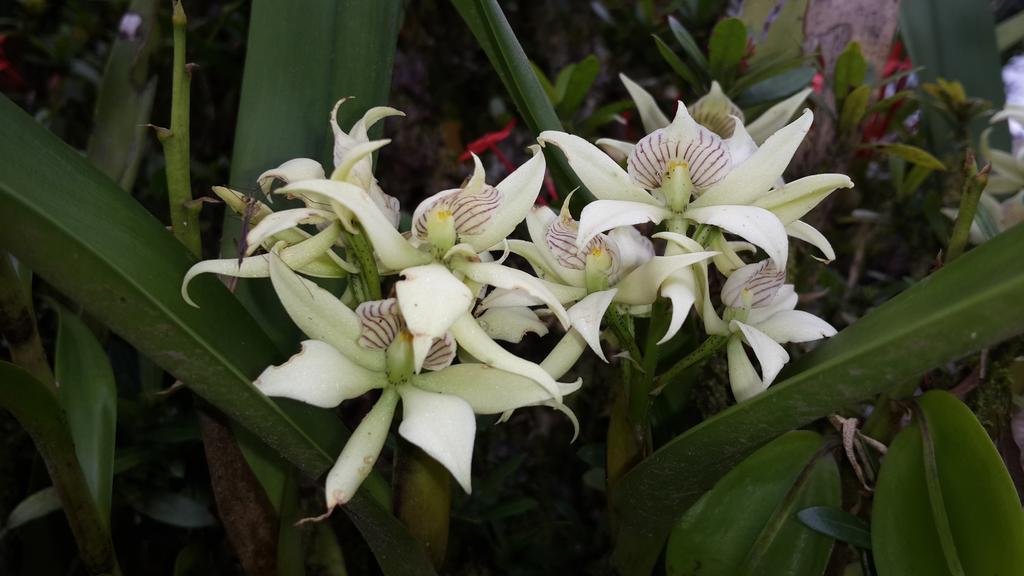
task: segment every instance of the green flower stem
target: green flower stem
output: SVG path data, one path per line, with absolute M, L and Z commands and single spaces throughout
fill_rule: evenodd
M 445 558 L 449 534 L 451 499 L 451 478 L 446 468 L 415 445 L 399 437 L 396 445 L 393 486 L 395 515 L 407 526 L 412 536 L 422 544 L 435 567 L 440 568 Z
M 25 370 L 7 362 L 0 362 L 0 408 L 10 411 L 31 437 L 44 462 L 59 496 L 70 527 L 79 549 L 80 558 L 88 573 L 95 575 L 121 575 L 109 531 L 91 495 L 76 454 L 66 417 L 53 390 L 36 379 Z
M 371 246 L 363 233 L 355 233 L 343 232 L 346 244 L 350 253 L 355 256 L 356 263 L 360 269 L 360 276 L 350 278 L 353 288 L 353 293 L 358 303 L 373 300 L 380 300 L 382 296 L 379 275 Z
M 706 340 L 695 350 L 675 364 L 659 377 L 657 383 L 657 387 L 649 393 L 652 395 L 657 395 L 661 393 L 665 387 L 675 381 L 676 378 L 686 370 L 703 362 L 724 346 L 728 340 L 728 336 L 719 336 L 711 336 Z
M 157 135 L 164 149 L 170 213 L 173 235 L 196 257 L 201 257 L 201 243 L 198 224 L 198 209 L 192 202 L 190 171 L 189 130 L 191 66 L 186 63 L 186 33 L 187 19 L 180 1 L 175 1 L 172 18 L 174 55 L 173 59 L 171 120 L 169 129 L 157 129 Z
M 0 331 L 7 343 L 13 362 L 27 371 L 36 379 L 52 387 L 55 381 L 44 349 L 41 342 L 30 302 L 23 288 L 23 284 L 8 254 L 0 251 Z
M 967 150 L 964 165 L 964 176 L 961 194 L 961 201 L 948 248 L 945 263 L 948 264 L 957 258 L 963 253 L 968 241 L 970 231 L 981 195 L 987 184 L 990 165 L 978 171 L 973 152 Z

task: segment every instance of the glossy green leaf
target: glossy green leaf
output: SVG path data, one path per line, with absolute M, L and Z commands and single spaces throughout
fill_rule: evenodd
M 876 565 L 880 576 L 923 574 L 935 575 L 1016 574 L 1024 564 L 1024 514 L 1013 483 L 989 436 L 970 410 L 954 396 L 943 391 L 930 391 L 919 399 L 914 422 L 898 434 L 889 449 L 879 475 L 872 515 L 872 538 Z
M 746 52 L 747 44 L 747 34 L 745 26 L 738 18 L 727 18 L 720 21 L 713 29 L 709 41 L 708 50 L 709 70 L 713 78 L 719 81 L 726 88 L 730 88 L 736 75 L 738 67 Z
M 837 104 L 841 103 L 852 90 L 865 83 L 867 71 L 867 64 L 863 56 L 860 46 L 857 42 L 850 42 L 836 60 L 833 84 L 833 89 Z
M 65 309 L 59 308 L 59 325 L 56 344 L 55 371 L 59 399 L 67 416 L 77 455 L 97 506 L 105 522 L 109 522 L 112 489 L 117 412 L 117 388 L 106 352 L 82 320 Z
M 871 549 L 871 542 L 870 525 L 863 519 L 837 507 L 815 506 L 800 511 L 797 515 L 801 522 L 813 529 L 821 533 L 863 549 Z
M 772 78 L 808 64 L 808 59 L 802 55 L 797 57 L 783 60 L 779 60 L 764 66 L 760 66 L 752 68 L 741 76 L 734 84 L 730 90 L 730 94 L 734 95 L 739 94 L 756 85 Z
M 451 0 L 453 4 L 486 54 L 527 126 L 535 135 L 545 130 L 564 130 L 552 104 L 534 73 L 523 49 L 504 15 L 497 0 Z M 544 149 L 548 169 L 559 188 L 565 193 L 579 187 L 581 198 L 589 198 L 589 193 L 570 169 L 563 155 L 549 146 Z
M 745 107 L 781 99 L 791 95 L 808 86 L 815 75 L 816 71 L 813 67 L 805 66 L 785 71 L 758 83 L 741 93 L 735 100 L 738 105 Z
M 805 425 L 848 404 L 864 400 L 956 358 L 1024 332 L 1024 261 L 1019 256 L 1019 247 L 1024 241 L 1024 227 L 1016 227 L 976 248 L 879 307 L 789 367 L 767 392 L 726 410 L 696 426 L 665 445 L 623 477 L 612 492 L 612 507 L 619 520 L 614 558 L 615 566 L 626 575 L 649 574 L 675 520 L 724 474 L 764 442 L 781 433 Z
M 575 65 L 563 95 L 557 107 L 558 114 L 565 119 L 570 119 L 579 109 L 598 75 L 600 68 L 600 63 L 594 55 L 589 55 Z
M 1001 61 L 992 11 L 974 0 L 914 0 L 900 3 L 900 26 L 902 37 L 915 66 L 924 67 L 917 75 L 921 83 L 934 83 L 938 77 L 961 82 L 968 96 L 986 99 L 996 109 L 1003 108 L 1005 93 L 1001 71 Z M 948 123 L 941 115 L 925 109 L 924 119 L 935 150 L 948 149 L 954 140 Z M 1010 149 L 1009 132 L 1004 124 L 993 128 L 991 146 L 1001 149 Z M 978 118 L 971 125 L 974 144 L 987 123 L 986 119 Z
M 709 64 L 705 56 L 692 36 L 682 24 L 676 18 L 669 16 L 668 20 L 671 32 L 687 56 L 696 66 L 701 73 L 706 73 L 708 69 Z
M 73 150 L 44 130 L 6 98 L 0 98 L 0 153 L 9 167 L 0 173 L 0 244 L 61 292 L 81 303 L 85 309 L 238 423 L 247 428 L 311 477 L 318 477 L 330 467 L 338 451 L 330 444 L 346 437 L 346 430 L 327 412 L 308 406 L 272 401 L 251 385 L 252 378 L 268 365 L 282 360 L 271 341 L 224 286 L 214 278 L 201 278 L 191 284 L 190 293 L 203 308 L 196 310 L 181 301 L 180 282 L 193 260 L 160 223 Z M 386 574 L 428 574 L 432 572 L 422 551 L 393 517 L 358 493 L 353 501 L 368 509 L 361 517 L 373 517 L 377 526 L 359 527 L 380 540 L 370 542 Z M 306 424 L 323 422 L 330 417 L 330 430 Z
M 79 550 L 79 555 L 84 566 L 92 574 L 120 574 L 109 530 L 94 502 L 84 475 L 77 459 L 67 420 L 56 396 L 49 385 L 39 381 L 23 369 L 7 362 L 0 361 L 0 409 L 9 411 L 30 436 L 43 461 L 59 497 Z M 110 183 L 120 197 L 127 199 L 127 195 Z
M 853 130 L 855 130 L 865 116 L 871 94 L 871 90 L 870 86 L 862 84 L 851 91 L 844 101 L 840 116 L 839 126 L 841 132 L 848 133 Z
M 763 447 L 739 464 L 689 509 L 673 530 L 669 538 L 666 553 L 666 573 L 672 576 L 731 576 L 739 574 L 762 575 L 821 576 L 828 561 L 832 547 L 832 539 L 810 529 L 796 518 L 797 511 L 812 506 L 837 506 L 840 502 L 840 482 L 837 464 L 829 454 L 822 454 L 822 437 L 815 432 L 796 431 L 782 436 Z
M 925 150 L 915 146 L 899 143 L 893 143 L 873 146 L 871 147 L 890 156 L 894 156 L 902 159 L 912 164 L 926 168 L 930 170 L 946 170 L 945 166 L 941 161 Z
M 688 85 L 689 89 L 695 92 L 702 92 L 703 86 L 695 72 L 676 55 L 674 51 L 657 35 L 652 35 L 657 49 L 663 58 L 669 65 L 683 80 Z

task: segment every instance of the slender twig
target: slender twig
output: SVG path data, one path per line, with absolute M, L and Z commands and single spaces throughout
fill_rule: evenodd
M 657 395 L 661 393 L 665 387 L 674 381 L 683 372 L 689 368 L 700 364 L 716 352 L 727 343 L 729 337 L 723 336 L 711 336 L 695 350 L 685 357 L 680 360 L 659 377 L 657 383 L 657 387 L 649 393 L 652 395 Z
M 961 195 L 961 201 L 957 217 L 949 244 L 945 261 L 947 265 L 957 258 L 964 252 L 969 236 L 970 231 L 981 195 L 986 186 L 991 165 L 987 163 L 984 168 L 978 171 L 973 152 L 969 150 L 965 153 L 964 172 L 964 177 Z
M 0 331 L 7 343 L 13 362 L 26 370 L 41 382 L 53 387 L 54 377 L 41 342 L 32 310 L 31 303 L 23 288 L 21 279 L 8 253 L 0 252 Z
M 359 277 L 351 277 L 354 295 L 358 303 L 373 300 L 378 300 L 382 298 L 379 274 L 371 245 L 360 228 L 360 233 L 353 233 L 343 232 L 346 245 L 354 256 L 360 269 Z

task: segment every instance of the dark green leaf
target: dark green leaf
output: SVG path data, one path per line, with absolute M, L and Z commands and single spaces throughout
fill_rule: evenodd
M 899 188 L 900 194 L 905 196 L 911 194 L 918 189 L 925 180 L 932 172 L 932 170 L 923 166 L 915 165 L 906 176 Z
M 669 16 L 668 20 L 671 31 L 676 40 L 690 60 L 695 64 L 701 73 L 706 73 L 709 65 L 705 56 L 690 33 L 686 29 L 676 18 Z
M 635 105 L 632 100 L 620 100 L 605 105 L 599 108 L 585 120 L 579 130 L 582 135 L 588 135 L 594 132 L 597 128 L 614 120 L 623 112 L 632 109 Z
M 838 107 L 842 109 L 842 103 L 850 92 L 866 82 L 867 64 L 857 42 L 850 42 L 836 60 L 834 78 L 833 89 Z
M 928 152 L 920 148 L 907 144 L 895 143 L 871 146 L 870 147 L 890 156 L 895 156 L 913 164 L 919 166 L 932 170 L 945 170 L 946 168 L 943 163 Z
M 843 406 L 866 399 L 951 360 L 1024 332 L 1024 260 L 1020 259 L 1018 247 L 1024 242 L 1024 227 L 1016 227 L 978 247 L 876 309 L 791 366 L 767 392 L 717 414 L 663 446 L 621 479 L 612 494 L 612 506 L 619 519 L 614 559 L 616 567 L 626 575 L 649 574 L 671 526 L 682 513 L 731 468 L 767 440 L 786 431 L 802 426 Z
M 751 29 L 754 37 L 754 53 L 750 60 L 751 66 L 760 66 L 798 57 L 803 54 L 804 30 L 804 21 L 809 0 L 787 0 L 781 3 L 781 8 L 764 31 L 765 18 L 761 19 L 761 27 L 754 27 L 754 23 L 745 16 L 750 4 L 754 4 L 754 0 L 746 0 L 743 4 L 744 13 L 741 17 Z M 770 14 L 780 3 L 774 0 L 761 0 L 755 3 L 760 5 L 760 13 L 767 9 Z
M 273 403 L 250 383 L 264 367 L 281 359 L 272 342 L 217 279 L 201 278 L 191 284 L 190 293 L 203 308 L 198 311 L 184 303 L 180 294 L 181 279 L 194 261 L 161 224 L 74 151 L 48 133 L 6 98 L 0 98 L 0 154 L 10 168 L 0 172 L 0 244 L 24 261 L 51 285 L 80 303 L 89 312 L 238 423 L 252 431 L 311 477 L 318 477 L 330 467 L 338 450 L 330 444 L 348 437 L 340 422 L 321 409 L 284 402 Z M 432 574 L 422 550 L 395 519 L 358 493 L 353 501 L 362 503 L 363 518 L 373 517 L 377 525 L 365 532 L 381 539 L 370 542 L 386 574 Z M 325 422 L 325 416 L 331 424 L 331 430 L 308 426 L 308 421 Z M 99 221 L 118 225 L 98 226 Z
M 12 509 L 5 522 L 0 528 L 0 539 L 11 531 L 27 523 L 61 509 L 61 503 L 56 489 L 51 485 L 30 495 L 20 502 Z
M 857 128 L 861 121 L 865 116 L 871 93 L 871 88 L 867 85 L 860 85 L 851 92 L 844 101 L 840 116 L 839 126 L 841 132 L 848 133 Z
M 117 389 L 113 373 L 105 351 L 82 320 L 65 309 L 58 307 L 59 321 L 55 359 L 55 377 L 58 384 L 58 395 L 67 417 L 78 458 L 96 504 L 105 522 L 109 521 L 111 502 L 117 411 Z
M 556 78 L 554 86 L 554 97 L 552 101 L 557 105 L 561 103 L 564 97 L 575 69 L 576 64 L 569 64 L 560 71 L 559 72 Z
M 732 576 L 738 574 L 786 574 L 794 576 L 818 576 L 823 572 L 832 548 L 832 540 L 799 523 L 795 515 L 798 510 L 813 505 L 839 505 L 840 489 L 838 469 L 832 456 L 821 455 L 822 439 L 816 432 L 796 431 L 783 435 L 760 449 L 730 471 L 686 513 L 673 530 L 666 551 L 666 573 L 675 576 Z
M 561 118 L 570 119 L 578 111 L 590 89 L 596 79 L 600 69 L 600 63 L 594 55 L 589 55 L 574 66 L 570 79 L 562 98 L 558 105 L 557 110 Z
M 556 102 L 556 98 L 554 86 L 552 85 L 550 80 L 536 64 L 535 62 L 531 61 L 530 66 L 544 90 L 553 104 Z
M 809 527 L 821 533 L 863 549 L 871 549 L 871 539 L 870 526 L 865 520 L 837 507 L 816 506 L 801 510 L 798 514 L 798 518 Z
M 713 29 L 710 37 L 708 50 L 709 70 L 713 78 L 719 81 L 725 89 L 729 89 L 736 75 L 738 67 L 746 52 L 747 44 L 747 35 L 745 25 L 737 18 L 727 18 L 720 21 Z
M 769 65 L 753 68 L 739 78 L 734 84 L 730 91 L 733 95 L 742 93 L 749 88 L 754 86 L 759 83 L 804 65 L 808 63 L 808 58 L 801 56 L 794 58 L 778 61 Z
M 899 433 L 890 447 L 879 475 L 872 519 L 872 539 L 876 565 L 881 576 L 912 574 L 946 575 L 967 574 L 1015 574 L 1024 564 L 1024 515 L 1012 481 L 989 436 L 970 410 L 954 396 L 942 391 L 930 391 L 921 398 L 914 423 Z
M 787 97 L 808 86 L 816 73 L 815 69 L 811 67 L 801 67 L 784 72 L 756 84 L 745 91 L 736 98 L 736 103 L 742 107 L 746 107 Z
M 670 66 L 683 80 L 687 84 L 689 89 L 695 92 L 703 92 L 703 84 L 699 81 L 697 76 L 672 50 L 661 38 L 656 35 L 652 35 L 658 50 L 662 57 Z

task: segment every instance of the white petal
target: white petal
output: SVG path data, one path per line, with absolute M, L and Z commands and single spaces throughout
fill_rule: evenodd
M 384 368 L 384 353 L 364 349 L 357 344 L 360 334 L 360 322 L 357 316 L 335 296 L 314 283 L 299 276 L 279 258 L 271 257 L 269 264 L 269 275 L 279 299 L 292 320 L 309 338 L 325 342 L 365 368 L 382 372 Z
M 762 248 L 775 262 L 778 269 L 785 269 L 788 256 L 788 241 L 786 231 L 783 225 L 775 215 L 765 209 L 752 206 L 723 205 L 688 209 L 685 213 L 686 217 L 700 223 L 713 225 L 738 236 Z
M 532 333 L 542 337 L 548 333 L 547 325 L 539 319 L 534 311 L 524 306 L 517 307 L 495 308 L 488 309 L 476 319 L 491 338 L 512 343 L 520 343 L 527 333 Z
M 370 474 L 387 438 L 399 396 L 395 389 L 386 388 L 374 406 L 353 432 L 327 477 L 325 485 L 328 512 L 338 505 L 343 505 L 351 499 L 366 477 Z
M 306 193 L 321 197 L 326 201 L 339 204 L 356 215 L 369 239 L 381 263 L 391 270 L 400 270 L 430 261 L 430 256 L 411 245 L 392 225 L 391 221 L 374 202 L 366 191 L 356 186 L 342 182 L 327 180 L 301 182 L 279 189 L 277 193 Z
M 247 250 L 245 255 L 250 255 L 268 240 L 272 240 L 279 233 L 296 227 L 301 224 L 317 224 L 337 219 L 332 212 L 311 208 L 297 208 L 270 213 L 250 230 L 246 237 Z
M 500 198 L 500 205 L 481 232 L 474 235 L 460 234 L 462 240 L 471 244 L 478 252 L 486 250 L 508 236 L 529 213 L 542 187 L 546 168 L 544 155 L 537 149 L 530 160 L 520 166 L 495 186 Z
M 602 138 L 595 141 L 595 144 L 604 152 L 615 161 L 619 163 L 625 162 L 629 156 L 633 151 L 635 147 L 634 143 L 627 142 L 609 138 Z
M 323 408 L 333 408 L 345 400 L 355 398 L 374 388 L 382 387 L 386 382 L 385 374 L 366 369 L 354 363 L 329 344 L 318 340 L 308 340 L 301 342 L 302 350 L 280 366 L 271 366 L 264 370 L 254 383 L 265 395 L 292 399 Z
M 745 342 L 751 347 L 760 365 L 762 381 L 765 387 L 770 385 L 789 359 L 789 355 L 783 347 L 769 336 L 752 326 L 733 320 L 732 325 L 733 329 L 739 329 Z
M 581 215 L 578 235 L 576 241 L 577 246 L 585 246 L 600 233 L 614 228 L 650 222 L 658 224 L 672 213 L 662 206 L 628 201 L 614 200 L 598 200 L 585 205 Z
M 769 191 L 776 183 L 782 175 L 810 127 L 814 115 L 807 109 L 801 117 L 768 138 L 750 158 L 740 164 L 734 166 L 727 176 L 713 186 L 693 202 L 692 206 L 697 208 L 716 205 L 731 204 L 750 204 Z
M 413 336 L 414 364 L 415 371 L 419 372 L 434 340 L 443 337 L 456 320 L 467 313 L 474 297 L 469 288 L 442 265 L 430 264 L 402 270 L 403 279 L 395 284 L 396 293 L 402 315 L 410 332 Z
M 474 281 L 499 288 L 524 292 L 547 306 L 556 316 L 567 330 L 570 324 L 568 315 L 556 295 L 550 291 L 545 283 L 523 271 L 494 263 L 480 262 L 462 262 L 455 265 L 455 269 Z
M 496 308 L 502 308 L 526 306 L 527 307 L 539 306 L 544 303 L 538 298 L 521 290 L 510 290 L 502 288 L 495 288 L 482 301 L 480 305 L 481 310 Z M 563 306 L 579 300 L 586 296 L 586 289 L 558 284 L 541 279 L 539 281 Z
M 814 257 L 826 263 L 834 261 L 836 257 L 835 253 L 831 245 L 825 236 L 812 226 L 800 220 L 796 220 L 786 225 L 785 229 L 790 236 L 810 243 L 821 251 L 823 258 Z
M 452 332 L 461 348 L 465 350 L 480 362 L 502 370 L 515 373 L 532 380 L 548 392 L 556 402 L 561 403 L 562 395 L 560 386 L 553 378 L 538 365 L 518 357 L 503 348 L 491 339 L 470 314 L 465 314 L 455 322 L 452 328 Z
M 601 346 L 601 322 L 605 313 L 615 296 L 617 289 L 613 289 L 591 293 L 570 308 L 568 313 L 573 327 L 584 339 L 598 357 L 607 362 Z
M 660 109 L 651 95 L 638 84 L 633 81 L 624 74 L 618 76 L 625 86 L 636 106 L 642 122 L 645 132 L 649 133 L 669 125 L 669 121 L 666 115 Z
M 681 270 L 708 259 L 714 256 L 715 252 L 698 252 L 671 256 L 656 256 L 646 263 L 637 268 L 616 284 L 618 292 L 614 301 L 631 305 L 652 304 L 656 298 L 663 282 L 676 271 Z
M 550 267 L 539 247 L 533 243 L 524 240 L 512 239 L 507 240 L 507 247 L 510 252 L 518 255 L 525 259 L 530 265 L 537 276 L 543 279 L 547 279 L 556 282 L 565 283 L 555 268 Z
M 456 396 L 429 392 L 407 385 L 398 388 L 403 402 L 403 416 L 398 431 L 405 439 L 416 445 L 441 464 L 446 467 L 467 494 L 471 492 L 471 473 L 472 455 L 476 429 L 476 420 L 472 409 L 466 401 Z
M 627 272 L 651 259 L 655 253 L 652 242 L 631 225 L 613 229 L 607 234 L 614 246 L 614 252 L 618 257 L 619 271 Z
M 804 102 L 813 89 L 806 88 L 771 107 L 763 113 L 755 120 L 746 126 L 747 130 L 757 143 L 763 142 L 787 123 L 792 118 L 796 111 Z
M 241 278 L 264 278 L 269 276 L 268 254 L 263 254 L 258 256 L 243 258 L 240 262 L 237 258 L 206 260 L 200 261 L 191 267 L 187 272 L 183 280 L 181 288 L 181 296 L 188 304 L 194 307 L 200 307 L 189 297 L 188 286 L 194 278 L 202 274 L 211 273 Z
M 775 341 L 780 343 L 795 342 L 807 342 L 833 336 L 837 333 L 835 328 L 823 320 L 807 312 L 795 310 L 783 310 L 757 325 L 758 329 Z
M 733 116 L 734 125 L 732 136 L 726 139 L 725 143 L 730 153 L 733 166 L 739 165 L 747 160 L 757 151 L 758 147 L 741 122 L 740 118 Z
M 372 174 L 372 154 L 392 141 L 388 139 L 382 139 L 373 141 L 361 142 L 349 148 L 336 166 L 331 175 L 331 180 L 346 182 L 368 189 L 375 180 Z
M 652 238 L 663 239 L 669 242 L 669 246 L 675 245 L 682 249 L 683 252 L 690 253 L 703 251 L 704 247 L 692 239 L 684 235 L 672 232 L 663 231 L 652 235 Z M 668 253 L 668 248 L 666 248 L 666 255 L 673 255 Z
M 753 253 L 757 253 L 757 248 L 751 244 L 746 242 L 732 242 L 726 241 L 721 230 L 717 230 L 711 234 L 710 247 L 721 253 L 713 259 L 716 269 L 728 278 L 736 270 L 746 265 L 736 252 L 734 246 L 738 245 L 748 249 Z
M 325 179 L 325 172 L 319 162 L 306 158 L 296 158 L 287 161 L 276 168 L 263 172 L 257 179 L 257 183 L 263 192 L 269 194 L 275 181 L 285 185 L 302 180 L 313 179 Z
M 523 407 L 546 404 L 552 397 L 532 380 L 519 375 L 482 364 L 459 364 L 448 368 L 441 372 L 424 373 L 416 376 L 412 379 L 413 386 L 431 392 L 456 396 L 467 402 L 475 413 L 483 415 L 498 414 Z M 571 383 L 558 383 L 564 395 L 571 394 L 580 388 L 581 380 Z
M 771 192 L 757 200 L 753 205 L 767 209 L 774 213 L 784 224 L 788 224 L 802 217 L 838 188 L 851 188 L 855 185 L 848 176 L 841 174 L 817 174 L 799 179 Z
M 779 312 L 787 310 L 793 310 L 798 302 L 798 297 L 792 284 L 785 284 L 779 290 L 774 297 L 771 302 L 763 306 L 752 308 L 747 318 L 746 323 L 750 325 L 758 326 Z
M 727 347 L 728 368 L 730 385 L 737 402 L 742 402 L 751 398 L 765 390 L 767 386 L 761 380 L 749 359 L 745 350 L 742 339 L 737 335 L 730 338 Z
M 599 149 L 580 137 L 562 132 L 554 131 L 543 131 L 538 139 L 542 145 L 553 144 L 564 153 L 572 169 L 591 193 L 598 199 L 607 200 L 624 200 L 652 204 L 657 203 L 646 190 L 635 184 L 627 173 L 613 160 Z
M 682 326 L 697 298 L 694 275 L 691 269 L 677 271 L 663 283 L 660 291 L 661 295 L 670 299 L 672 304 L 672 314 L 669 326 L 665 335 L 656 343 L 660 345 L 671 340 Z

